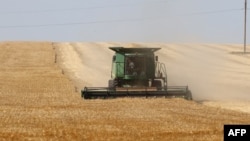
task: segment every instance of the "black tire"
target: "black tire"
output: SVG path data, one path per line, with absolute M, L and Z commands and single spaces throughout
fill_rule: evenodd
M 185 99 L 188 100 L 193 100 L 191 91 L 189 90 L 188 89 Z
M 108 84 L 109 88 L 115 88 L 115 81 L 113 80 L 109 80 L 109 86 Z
M 154 80 L 152 84 L 153 87 L 157 87 L 158 88 L 162 87 L 162 82 L 159 80 Z

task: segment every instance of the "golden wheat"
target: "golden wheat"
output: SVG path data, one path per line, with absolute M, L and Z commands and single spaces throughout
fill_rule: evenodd
M 210 140 L 223 140 L 223 125 L 231 123 L 240 123 L 242 124 L 250 122 L 250 114 L 224 110 L 219 108 L 208 107 L 191 101 L 186 101 L 182 99 L 165 99 L 161 98 L 151 99 L 129 98 L 105 100 L 91 100 L 87 101 L 80 98 L 80 93 L 76 92 L 74 85 L 62 72 L 55 60 L 55 52 L 53 44 L 48 42 L 1 42 L 0 48 L 0 140 L 99 140 L 160 140 Z

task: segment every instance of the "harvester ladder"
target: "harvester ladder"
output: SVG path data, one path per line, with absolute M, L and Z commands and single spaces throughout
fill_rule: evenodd
M 160 62 L 156 62 L 156 66 L 155 69 L 156 67 L 155 74 L 156 78 L 164 78 L 164 80 L 165 84 L 163 85 L 167 86 L 166 82 L 167 84 L 167 74 L 165 64 Z
M 124 77 L 125 74 L 123 73 L 125 72 L 124 69 L 125 69 L 124 62 L 116 62 L 116 68 L 114 69 L 116 69 L 115 73 L 116 71 L 116 76 L 123 77 Z

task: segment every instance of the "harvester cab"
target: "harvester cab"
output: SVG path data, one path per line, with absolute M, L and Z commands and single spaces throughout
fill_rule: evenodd
M 82 97 L 86 99 L 96 98 L 103 97 L 103 98 L 124 97 L 130 96 L 131 97 L 150 97 L 154 96 L 155 97 L 159 96 L 170 97 L 182 97 L 186 99 L 191 100 L 192 96 L 190 91 L 187 86 L 167 86 L 167 77 L 166 68 L 163 63 L 158 62 L 158 57 L 153 54 L 161 48 L 134 48 L 114 47 L 110 47 L 115 53 L 112 59 L 111 79 L 108 82 L 108 87 L 85 87 L 81 92 Z
M 154 52 L 160 49 L 158 48 L 121 48 L 116 47 L 110 49 L 116 52 L 114 56 L 113 55 L 112 67 L 111 76 L 111 80 L 109 80 L 109 87 L 126 87 L 124 88 L 131 87 L 162 87 L 166 82 L 166 75 L 165 66 L 161 66 L 161 71 L 158 66 L 160 63 L 156 61 L 155 60 Z M 163 74 L 161 76 L 155 73 L 155 72 Z

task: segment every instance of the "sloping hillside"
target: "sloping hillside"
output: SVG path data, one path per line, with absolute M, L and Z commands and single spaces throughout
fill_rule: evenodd
M 120 44 L 96 43 L 60 43 L 38 42 L 1 42 L 0 47 L 0 135 L 0 140 L 106 140 L 176 140 L 174 141 L 183 140 L 223 140 L 223 125 L 232 123 L 243 124 L 250 123 L 250 114 L 226 110 L 219 108 L 206 106 L 193 101 L 188 101 L 181 99 L 166 99 L 158 98 L 154 99 L 134 98 L 129 98 L 105 100 L 83 100 L 80 96 L 79 90 L 81 85 L 106 85 L 102 80 L 106 79 L 106 73 L 109 74 L 109 65 L 98 67 L 107 61 L 113 53 L 107 49 L 100 47 Z

